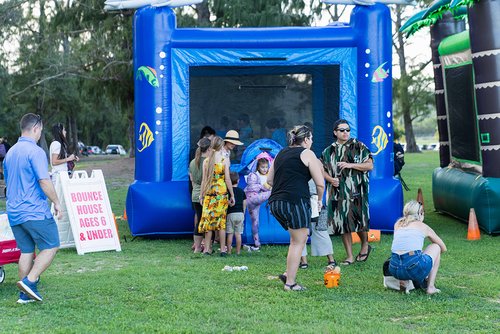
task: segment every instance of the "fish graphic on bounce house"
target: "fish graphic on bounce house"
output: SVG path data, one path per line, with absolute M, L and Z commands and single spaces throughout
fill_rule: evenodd
M 148 66 L 140 66 L 137 70 L 136 76 L 136 80 L 140 80 L 144 77 L 151 86 L 155 87 L 159 87 L 159 83 L 157 77 L 156 70 Z
M 154 140 L 154 138 L 153 134 L 148 125 L 144 122 L 140 125 L 139 134 L 139 140 L 142 144 L 142 148 L 138 148 L 138 152 L 142 152 L 143 150 L 151 145 Z
M 372 141 L 371 143 L 375 145 L 377 147 L 377 151 L 372 155 L 376 155 L 380 153 L 387 145 L 388 141 L 388 137 L 386 133 L 383 128 L 379 125 L 375 127 L 374 128 L 372 132 Z
M 388 71 L 383 68 L 387 62 L 385 62 L 377 68 L 373 74 L 371 82 L 376 83 L 381 82 L 386 78 L 389 76 Z

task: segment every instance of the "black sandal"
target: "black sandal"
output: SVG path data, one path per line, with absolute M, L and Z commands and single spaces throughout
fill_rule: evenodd
M 287 278 L 288 277 L 284 274 L 281 274 L 278 276 L 281 281 L 285 284 L 286 284 Z
M 359 253 L 356 258 L 356 262 L 366 262 L 372 250 L 372 248 L 369 244 L 367 253 L 363 254 Z M 364 259 L 363 260 L 359 259 L 361 258 L 364 257 Z
M 306 263 L 300 263 L 299 266 L 300 269 L 308 269 L 308 264 Z
M 338 266 L 336 261 L 334 260 L 329 262 L 328 261 L 328 266 L 338 267 L 336 266 Z
M 307 290 L 306 288 L 302 286 L 297 283 L 292 284 L 290 285 L 285 283 L 284 288 L 285 291 L 303 291 Z

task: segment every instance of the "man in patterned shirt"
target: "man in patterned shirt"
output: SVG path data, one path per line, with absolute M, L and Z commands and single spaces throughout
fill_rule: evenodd
M 333 130 L 336 141 L 326 148 L 323 152 L 321 158 L 324 168 L 324 176 L 327 182 L 327 207 L 329 224 L 333 224 L 334 234 L 342 236 L 342 240 L 348 257 L 340 264 L 349 265 L 353 263 L 366 261 L 371 251 L 371 246 L 368 245 L 369 218 L 369 205 L 368 201 L 369 181 L 368 171 L 373 170 L 373 157 L 366 145 L 356 139 L 350 137 L 350 125 L 345 119 L 339 119 L 334 124 Z M 352 239 L 351 232 L 355 232 L 359 235 L 361 242 L 361 250 L 355 259 L 352 252 Z

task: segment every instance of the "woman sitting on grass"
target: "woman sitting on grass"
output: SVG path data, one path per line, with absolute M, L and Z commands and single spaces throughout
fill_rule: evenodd
M 440 257 L 441 253 L 447 251 L 446 246 L 440 237 L 427 225 L 423 223 L 424 217 L 424 210 L 422 204 L 414 200 L 412 200 L 405 205 L 403 212 L 404 216 L 397 221 L 394 227 L 394 237 L 391 250 L 392 252 L 389 268 L 390 273 L 396 278 L 402 280 L 412 280 L 415 286 L 426 290 L 427 294 L 432 295 L 441 291 L 435 287 L 436 276 L 440 263 Z M 423 251 L 424 238 L 428 237 L 432 243 Z

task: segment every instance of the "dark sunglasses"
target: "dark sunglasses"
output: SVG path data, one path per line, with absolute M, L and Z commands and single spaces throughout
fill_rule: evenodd
M 338 128 L 334 131 L 345 132 L 350 132 L 350 128 Z
M 33 126 L 33 128 L 37 126 L 39 124 L 41 124 L 41 116 L 37 114 L 35 115 L 37 118 L 37 119 Z

